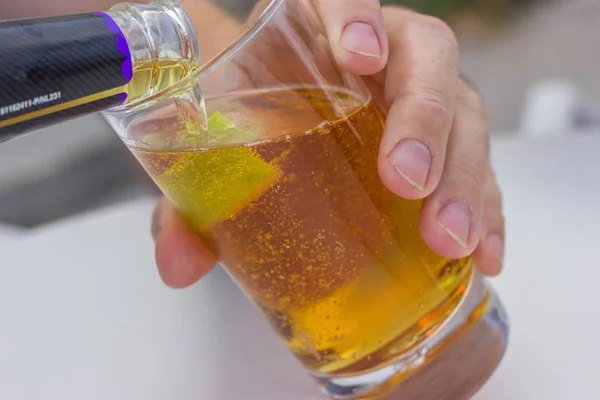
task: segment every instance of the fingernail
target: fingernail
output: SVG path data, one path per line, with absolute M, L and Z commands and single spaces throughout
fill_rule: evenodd
M 492 234 L 488 236 L 487 240 L 487 244 L 488 246 L 496 256 L 498 259 L 502 261 L 503 257 L 504 249 L 504 245 L 502 240 L 500 236 L 496 234 Z
M 365 22 L 351 22 L 343 30 L 340 42 L 341 47 L 351 52 L 373 58 L 382 58 L 382 52 L 377 33 L 371 25 Z
M 161 208 L 159 204 L 153 211 L 151 227 L 151 233 L 154 240 L 156 241 L 157 238 L 162 228 L 161 222 L 162 210 L 162 206 Z
M 446 206 L 438 215 L 437 222 L 456 242 L 464 248 L 467 248 L 470 230 L 471 220 L 471 210 L 467 205 L 461 202 L 455 202 Z
M 407 139 L 401 141 L 392 151 L 388 157 L 391 164 L 402 177 L 412 185 L 423 192 L 431 165 L 431 153 L 427 145 L 418 140 L 412 139 Z

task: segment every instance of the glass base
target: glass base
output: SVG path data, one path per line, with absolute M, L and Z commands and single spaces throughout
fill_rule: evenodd
M 348 376 L 315 376 L 325 394 L 332 399 L 342 400 L 375 399 L 398 400 L 416 399 L 423 400 L 458 400 L 469 399 L 487 380 L 496 368 L 506 350 L 509 329 L 507 316 L 495 292 L 478 273 L 474 273 L 466 293 L 454 312 L 436 332 L 414 349 L 398 357 L 379 369 L 358 375 Z

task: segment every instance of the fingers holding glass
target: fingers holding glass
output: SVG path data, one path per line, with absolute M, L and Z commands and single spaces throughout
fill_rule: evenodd
M 474 253 L 474 258 L 480 271 L 487 275 L 494 276 L 499 274 L 503 268 L 505 239 L 505 223 L 502 210 L 502 196 L 495 175 L 490 167 L 488 171 L 484 193 L 482 224 L 482 234 L 478 245 Z
M 156 243 L 155 255 L 159 273 L 165 284 L 173 288 L 183 288 L 191 285 L 200 279 L 212 269 L 216 262 L 214 255 L 206 248 L 198 236 L 187 225 L 179 213 L 167 199 L 163 197 L 158 203 L 153 214 L 152 227 L 152 234 Z
M 482 230 L 482 220 L 484 193 L 489 162 L 489 144 L 487 115 L 482 100 L 472 89 L 461 83 L 455 117 L 449 138 L 443 174 L 439 184 L 433 193 L 424 200 L 421 218 L 421 232 L 428 245 L 439 254 L 451 258 L 460 258 L 471 254 L 479 243 Z
M 390 55 L 385 82 L 385 98 L 391 105 L 380 149 L 379 168 L 381 179 L 390 190 L 401 197 L 411 199 L 421 199 L 432 193 L 441 181 L 446 155 L 446 149 L 454 115 L 457 96 L 458 76 L 458 48 L 455 37 L 450 28 L 439 20 L 401 9 L 392 9 L 386 14 L 388 27 L 394 27 L 394 36 L 390 38 Z

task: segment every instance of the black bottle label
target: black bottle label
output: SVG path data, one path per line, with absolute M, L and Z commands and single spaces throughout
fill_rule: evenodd
M 127 97 L 124 87 L 132 78 L 133 72 L 129 48 L 121 30 L 107 13 L 91 13 L 66 16 L 0 22 L 0 141 L 18 134 L 78 116 L 102 110 L 122 103 Z

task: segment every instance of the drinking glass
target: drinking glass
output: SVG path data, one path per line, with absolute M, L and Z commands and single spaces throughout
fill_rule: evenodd
M 173 86 L 137 103 L 131 103 L 104 113 L 108 121 L 170 201 L 215 254 L 220 263 L 329 397 L 337 399 L 382 398 L 391 394 L 407 399 L 461 399 L 470 397 L 492 373 L 504 353 L 508 332 L 506 315 L 492 288 L 476 271 L 472 258 L 446 259 L 430 250 L 419 234 L 420 201 L 403 200 L 390 192 L 380 180 L 376 163 L 386 117 L 361 78 L 341 70 L 335 62 L 318 15 L 309 0 L 260 1 L 251 8 L 236 7 L 208 19 L 210 4 L 200 2 L 187 11 L 196 24 L 203 24 L 203 34 L 199 38 L 203 65 Z M 225 35 L 232 36 L 225 47 L 215 45 Z

